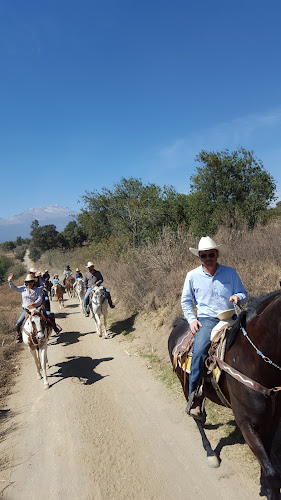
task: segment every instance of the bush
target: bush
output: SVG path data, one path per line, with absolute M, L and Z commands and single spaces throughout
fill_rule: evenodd
M 3 255 L 1 256 L 0 257 L 0 284 L 4 282 L 7 277 L 9 269 L 13 266 L 13 260 L 4 255 Z

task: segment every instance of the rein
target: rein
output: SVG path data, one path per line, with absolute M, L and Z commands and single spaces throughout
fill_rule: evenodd
M 264 361 L 270 364 L 281 371 L 281 367 L 276 364 L 268 357 L 263 354 L 255 345 L 249 337 L 246 331 L 242 325 L 240 325 L 241 329 L 242 332 L 244 336 L 256 351 L 258 355 L 260 355 Z M 237 305 L 234 302 L 234 308 L 237 315 L 239 315 L 241 311 L 241 308 Z M 281 388 L 278 389 L 281 390 Z
M 240 372 L 236 369 L 228 364 L 224 361 L 220 360 L 217 356 L 213 356 L 216 362 L 220 369 L 226 372 L 234 378 L 243 384 L 258 392 L 260 392 L 266 396 L 275 396 L 275 392 L 276 393 L 281 390 L 281 387 L 276 387 L 269 389 L 260 384 L 249 377 Z

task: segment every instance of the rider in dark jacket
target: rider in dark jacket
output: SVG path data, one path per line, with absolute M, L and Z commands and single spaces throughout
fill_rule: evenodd
M 92 262 L 88 262 L 87 266 L 88 268 L 88 272 L 86 272 L 84 280 L 84 284 L 86 292 L 84 297 L 84 301 L 85 315 L 89 317 L 89 297 L 92 290 L 95 286 L 98 286 L 102 284 L 103 280 L 102 274 L 97 269 L 96 271 L 94 265 Z M 107 296 L 108 303 L 111 308 L 114 308 L 115 306 L 112 301 L 110 293 L 106 288 Z

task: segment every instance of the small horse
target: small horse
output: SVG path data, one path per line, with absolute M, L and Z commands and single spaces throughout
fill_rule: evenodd
M 108 306 L 108 302 L 107 295 L 106 291 L 103 286 L 95 286 L 92 292 L 91 292 L 89 305 L 91 313 L 92 318 L 94 318 L 96 325 L 97 331 L 100 337 L 102 337 L 102 331 L 101 316 L 103 316 L 104 330 L 104 338 L 110 338 L 106 331 L 107 312 Z
M 43 316 L 39 309 L 33 309 L 27 313 L 28 315 L 23 324 L 21 329 L 23 341 L 33 356 L 37 370 L 37 378 L 40 379 L 42 378 L 40 371 L 43 370 L 44 387 L 46 390 L 49 386 L 46 370 L 47 358 L 47 342 L 52 330 L 51 326 Z
M 59 304 L 60 310 L 63 306 L 64 308 L 64 300 L 63 295 L 65 291 L 65 288 L 61 285 L 59 283 L 55 283 L 57 284 L 54 284 L 54 290 L 55 294 L 57 297 Z
M 65 283 L 65 289 L 68 294 L 68 296 L 72 298 L 74 293 L 73 286 L 74 282 L 75 284 L 75 279 L 71 276 L 70 276 L 66 278 Z
M 81 310 L 83 311 L 83 307 L 84 301 L 83 303 L 84 295 L 84 283 L 83 278 L 77 278 L 75 287 L 75 291 L 80 305 Z
M 244 438 L 261 465 L 261 474 L 260 478 L 261 494 L 266 495 L 269 500 L 280 500 L 281 477 L 272 464 L 270 456 L 273 441 L 281 415 L 281 291 L 279 290 L 262 297 L 252 299 L 247 310 L 241 312 L 228 334 L 227 339 L 225 358 L 225 364 L 220 379 L 220 387 L 225 397 L 230 403 L 236 422 L 242 433 Z M 171 362 L 173 363 L 173 349 L 181 340 L 188 330 L 188 322 L 182 318 L 177 318 L 174 323 L 174 327 L 169 337 L 168 346 Z M 207 438 L 203 427 L 204 423 L 197 419 L 196 423 L 202 438 L 203 447 L 206 450 L 210 467 L 218 467 L 220 463 Z M 205 379 L 203 389 L 203 396 L 218 404 L 223 404 L 209 378 Z M 186 399 L 188 400 L 188 374 L 186 374 L 186 383 L 183 369 L 177 364 L 175 371 L 182 385 Z

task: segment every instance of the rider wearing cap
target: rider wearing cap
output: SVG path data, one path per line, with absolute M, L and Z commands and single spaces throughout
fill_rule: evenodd
M 84 280 L 84 285 L 86 292 L 84 298 L 84 303 L 85 315 L 89 317 L 89 297 L 92 290 L 95 286 L 98 286 L 102 284 L 103 280 L 103 278 L 100 272 L 101 271 L 95 270 L 95 268 L 93 262 L 89 261 L 87 265 L 88 269 L 88 272 L 86 272 Z M 107 297 L 108 303 L 111 308 L 114 308 L 115 306 L 112 301 L 110 293 L 106 288 L 105 290 L 107 293 Z
M 188 412 L 195 418 L 201 419 L 201 399 L 199 393 L 201 383 L 204 369 L 204 363 L 207 356 L 210 345 L 210 335 L 213 328 L 219 321 L 217 316 L 220 312 L 232 308 L 234 302 L 237 305 L 245 303 L 247 297 L 247 293 L 237 273 L 233 268 L 222 265 L 217 262 L 221 250 L 214 240 L 207 236 L 200 239 L 198 249 L 192 248 L 188 249 L 200 259 L 200 266 L 187 273 L 182 293 L 181 303 L 184 314 L 189 324 L 190 329 L 195 336 L 194 341 L 192 358 L 189 379 L 189 389 Z M 196 315 L 193 308 L 194 304 L 196 307 Z

